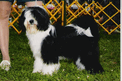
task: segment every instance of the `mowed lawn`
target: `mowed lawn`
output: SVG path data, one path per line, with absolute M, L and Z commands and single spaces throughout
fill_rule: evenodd
M 103 67 L 105 71 L 104 73 L 100 74 L 93 75 L 88 73 L 84 69 L 83 71 L 79 71 L 75 65 L 72 60 L 60 60 L 61 66 L 58 72 L 53 74 L 52 76 L 48 75 L 42 75 L 39 73 L 32 73 L 33 69 L 33 64 L 34 60 L 33 55 L 28 44 L 28 41 L 26 35 L 25 37 L 25 33 L 21 33 L 19 36 L 17 33 L 14 29 L 11 28 L 10 31 L 10 38 L 9 51 L 11 59 L 11 69 L 7 72 L 1 69 L 0 70 L 0 81 L 120 81 L 120 34 L 114 34 L 109 35 L 102 31 L 100 31 L 100 38 L 99 42 L 100 54 L 100 62 Z M 2 56 L 0 51 L 0 63 L 2 60 Z

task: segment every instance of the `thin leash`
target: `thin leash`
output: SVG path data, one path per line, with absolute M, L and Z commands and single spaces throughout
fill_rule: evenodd
M 37 0 L 35 0 L 35 6 L 37 6 Z

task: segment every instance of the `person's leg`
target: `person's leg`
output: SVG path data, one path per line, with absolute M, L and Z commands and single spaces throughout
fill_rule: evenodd
M 9 54 L 9 32 L 8 21 L 11 10 L 11 3 L 6 1 L 0 1 L 0 48 L 3 56 L 3 60 L 7 60 L 10 61 Z
M 35 1 L 30 1 L 32 2 L 26 2 L 27 7 L 30 7 L 35 6 Z M 37 1 L 37 5 L 42 6 L 42 1 Z
M 5 60 L 10 62 L 9 51 L 9 32 L 8 21 L 11 10 L 11 3 L 7 1 L 0 1 L 0 48 L 2 53 L 2 57 L 3 61 Z

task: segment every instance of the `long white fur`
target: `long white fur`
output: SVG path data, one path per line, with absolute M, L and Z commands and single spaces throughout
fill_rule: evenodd
M 60 63 L 58 61 L 58 64 L 52 64 L 54 63 L 50 64 L 45 64 L 47 63 L 43 64 L 43 66 L 42 71 L 43 75 L 48 74 L 52 75 L 54 72 L 58 71 L 60 67 Z
M 81 60 L 79 57 L 76 62 L 76 66 L 77 64 L 78 69 L 83 70 L 85 69 L 85 66 L 80 62 Z

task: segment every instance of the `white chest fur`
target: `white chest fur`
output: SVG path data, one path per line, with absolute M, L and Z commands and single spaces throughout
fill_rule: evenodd
M 38 54 L 40 54 L 40 52 L 43 40 L 45 39 L 45 37 L 49 35 L 49 33 L 42 31 L 40 31 L 34 34 L 28 34 L 26 31 L 26 36 L 28 37 L 31 50 L 33 53 L 33 55 Z
M 26 31 L 26 35 L 29 41 L 30 46 L 31 50 L 33 53 L 33 55 L 38 54 L 40 54 L 41 48 L 43 41 L 45 38 L 46 37 L 51 34 L 48 33 L 50 32 L 51 30 L 53 34 L 55 31 L 54 27 L 51 25 L 49 25 L 49 28 L 45 31 L 38 31 L 36 32 L 37 33 L 31 34 Z

